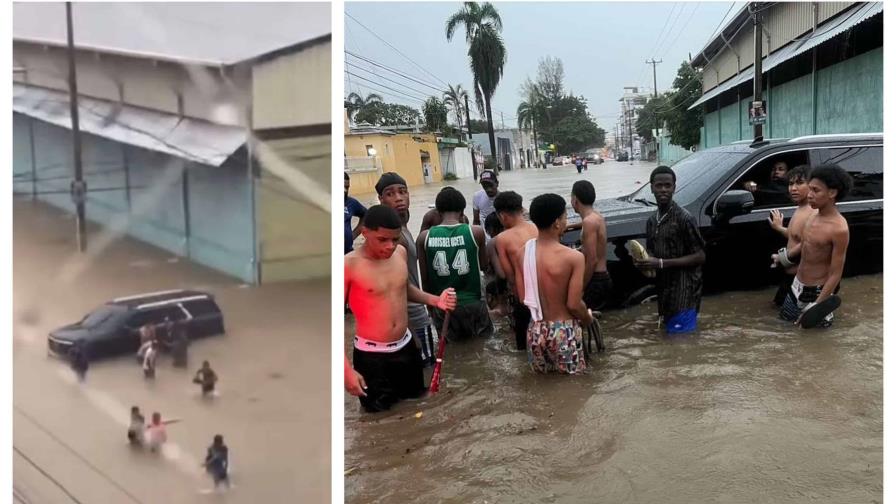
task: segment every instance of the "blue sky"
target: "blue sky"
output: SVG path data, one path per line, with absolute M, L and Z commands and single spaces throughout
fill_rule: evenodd
M 605 130 L 612 131 L 624 86 L 653 87 L 651 66 L 644 62 L 652 58 L 664 60 L 657 67 L 657 86 L 661 92 L 671 87 L 678 66 L 692 53 L 697 53 L 708 41 L 725 16 L 729 20 L 744 4 L 729 2 L 495 2 L 504 24 L 503 36 L 508 55 L 503 77 L 493 101 L 493 117 L 499 126 L 502 112 L 507 127 L 516 125 L 515 111 L 520 101 L 519 87 L 527 76 L 535 77 L 539 58 L 548 55 L 560 58 L 564 64 L 566 88 L 588 99 L 590 111 Z M 471 93 L 472 81 L 462 30 L 449 44 L 445 36 L 445 20 L 462 6 L 461 2 L 377 3 L 347 3 L 345 7 L 345 49 L 441 89 L 446 87 L 444 83 L 460 84 Z M 421 97 L 440 94 L 434 89 L 406 79 L 346 54 L 347 69 L 356 76 L 344 74 L 346 92 L 378 92 L 388 101 L 419 107 Z M 398 49 L 390 48 L 383 40 Z

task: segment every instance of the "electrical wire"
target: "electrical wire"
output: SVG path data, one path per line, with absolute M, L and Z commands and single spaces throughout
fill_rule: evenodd
M 16 453 L 33 467 L 58 488 L 73 502 L 77 504 L 82 504 L 82 502 L 76 497 L 63 485 L 51 475 L 44 470 L 43 468 L 23 453 L 20 449 L 13 445 L 13 451 Z
M 436 86 L 411 76 L 404 72 L 400 71 L 371 59 L 353 52 L 346 50 L 345 53 L 353 57 L 361 60 L 388 71 L 409 80 L 425 86 L 442 93 L 444 90 Z
M 662 60 L 668 53 L 683 33 L 693 18 L 697 10 L 699 10 L 701 3 L 695 2 L 694 4 L 695 6 L 690 15 L 682 26 L 682 29 L 678 33 L 671 43 L 666 44 L 667 49 L 660 57 Z
M 134 502 L 138 504 L 144 504 L 142 501 L 94 465 L 87 459 L 50 431 L 34 418 L 25 412 L 19 407 L 13 404 L 13 409 L 56 442 L 81 461 L 87 466 Z M 14 447 L 15 451 L 31 462 L 24 454 Z M 81 502 L 66 492 L 77 503 Z
M 359 21 L 346 11 L 345 16 L 353 21 L 369 32 L 382 42 L 392 49 L 404 58 L 429 75 L 446 86 L 451 86 L 448 83 L 436 76 L 420 65 L 418 64 L 390 43 L 381 37 L 375 32 Z
M 378 78 L 383 79 L 389 82 L 403 87 L 409 90 L 420 94 L 426 96 L 428 93 L 408 85 L 389 78 L 385 76 L 379 75 L 372 71 L 358 65 L 356 65 L 346 60 L 346 65 L 351 66 L 354 68 L 367 72 Z M 441 93 L 444 91 L 438 91 Z
M 346 70 L 345 73 L 354 77 L 391 91 L 407 97 L 425 102 L 428 97 L 420 97 L 411 95 L 400 90 L 395 89 L 365 77 L 351 72 Z

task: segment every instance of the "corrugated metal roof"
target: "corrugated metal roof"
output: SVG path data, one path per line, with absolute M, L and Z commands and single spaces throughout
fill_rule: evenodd
M 240 127 L 225 126 L 92 98 L 79 97 L 79 126 L 82 131 L 115 141 L 170 155 L 190 161 L 218 167 L 232 154 L 246 142 L 246 131 Z M 70 104 L 67 93 L 13 83 L 13 111 L 67 129 L 71 128 Z
M 812 49 L 875 15 L 882 13 L 883 9 L 883 2 L 869 2 L 865 3 L 859 3 L 823 24 L 812 34 L 794 41 L 763 59 L 763 75 L 780 64 Z M 754 71 L 751 67 L 717 86 L 705 94 L 687 109 L 689 110 L 700 105 L 728 90 L 753 79 Z
M 79 48 L 144 58 L 217 66 L 233 64 L 328 35 L 331 31 L 331 7 L 329 3 L 263 3 L 216 2 L 212 3 L 178 3 L 156 2 L 139 3 L 95 2 L 73 2 L 74 42 Z M 13 40 L 59 46 L 66 45 L 66 19 L 64 3 L 34 3 L 14 2 L 13 7 Z

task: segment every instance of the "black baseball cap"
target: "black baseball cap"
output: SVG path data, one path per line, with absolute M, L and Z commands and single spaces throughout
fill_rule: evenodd
M 480 184 L 488 182 L 490 183 L 497 184 L 498 182 L 497 176 L 495 172 L 491 170 L 484 170 L 480 175 Z

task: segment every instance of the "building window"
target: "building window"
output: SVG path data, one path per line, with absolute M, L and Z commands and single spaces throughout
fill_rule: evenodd
M 366 145 L 366 150 L 368 158 L 369 157 L 375 157 L 376 155 L 376 151 L 373 145 Z

